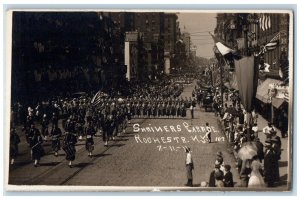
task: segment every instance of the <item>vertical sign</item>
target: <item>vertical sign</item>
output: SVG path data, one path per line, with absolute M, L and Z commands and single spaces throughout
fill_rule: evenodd
M 165 60 L 164 65 L 164 71 L 166 75 L 169 75 L 170 73 L 170 53 L 169 52 L 165 52 L 164 55 L 164 62 Z
M 124 58 L 125 64 L 127 67 L 126 77 L 129 82 L 130 80 L 130 42 L 125 42 L 125 49 L 124 53 L 125 59 Z

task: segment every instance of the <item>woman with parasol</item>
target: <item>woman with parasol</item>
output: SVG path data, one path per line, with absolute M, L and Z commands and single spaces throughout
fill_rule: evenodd
M 254 142 L 245 142 L 241 147 L 238 152 L 238 155 L 240 172 L 241 186 L 243 187 L 247 187 L 248 185 L 249 180 L 249 176 L 251 172 L 251 159 L 255 156 L 257 155 L 257 147 Z
M 249 189 L 250 188 L 260 188 L 265 187 L 265 183 L 261 173 L 262 169 L 262 165 L 259 160 L 258 156 L 254 156 L 252 160 L 251 167 L 251 172 L 248 184 Z

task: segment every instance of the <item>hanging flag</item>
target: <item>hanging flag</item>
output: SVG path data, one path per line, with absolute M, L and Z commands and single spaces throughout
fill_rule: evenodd
M 101 91 L 98 91 L 94 96 L 91 101 L 91 105 L 93 106 L 97 106 L 101 101 Z
M 264 14 L 260 14 L 259 17 L 259 28 L 262 29 L 263 15 Z
M 264 30 L 265 32 L 268 28 L 268 17 L 265 13 L 264 18 Z
M 240 94 L 242 104 L 247 112 L 251 112 L 252 110 L 252 101 L 255 94 L 256 90 L 255 86 L 257 86 L 255 78 L 254 79 L 255 73 L 254 58 L 255 57 L 251 56 L 249 57 L 245 57 L 239 60 L 235 60 L 235 68 L 238 86 L 239 92 L 239 96 Z
M 271 42 L 269 43 L 265 46 L 268 52 L 269 51 L 274 50 L 277 46 L 277 42 Z
M 267 26 L 268 24 L 268 29 L 272 28 L 271 27 L 271 18 L 269 14 L 268 18 L 268 22 Z
M 270 41 L 270 42 L 279 41 L 280 37 L 280 33 L 282 32 L 278 32 Z
M 266 53 L 267 51 L 271 51 L 277 48 L 279 42 L 280 36 L 280 32 L 279 32 L 270 40 L 269 44 L 268 42 L 265 46 L 262 46 L 260 51 L 258 55 L 260 55 Z
M 261 28 L 264 32 L 265 28 L 265 18 L 266 20 L 264 13 L 262 16 Z
M 209 33 L 212 37 L 218 50 L 223 56 L 225 55 L 233 52 L 233 49 L 232 49 L 227 46 L 223 44 L 226 42 L 224 42 L 218 38 L 213 35 L 209 32 Z

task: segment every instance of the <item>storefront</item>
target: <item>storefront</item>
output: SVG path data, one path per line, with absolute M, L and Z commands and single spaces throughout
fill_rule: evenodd
M 258 86 L 257 90 L 255 106 L 257 110 L 263 117 L 272 122 L 278 127 L 280 122 L 284 116 L 287 116 L 288 110 L 288 103 L 285 97 L 288 90 L 288 86 L 280 86 L 282 85 L 282 81 L 268 78 Z

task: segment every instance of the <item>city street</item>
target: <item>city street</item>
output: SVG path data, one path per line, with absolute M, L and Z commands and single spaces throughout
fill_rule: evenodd
M 76 147 L 77 148 L 76 159 L 74 162 L 74 168 L 69 168 L 67 162 L 64 158 L 64 153 L 61 149 L 59 156 L 55 157 L 50 153 L 42 158 L 40 167 L 35 168 L 30 160 L 29 149 L 23 142 L 20 148 L 21 155 L 16 162 L 16 166 L 13 166 L 9 174 L 9 184 L 48 185 L 82 185 L 107 186 L 182 186 L 186 183 L 185 156 L 183 146 L 187 146 L 191 148 L 195 165 L 194 176 L 194 185 L 199 186 L 201 181 L 208 181 L 210 172 L 213 170 L 215 158 L 218 151 L 222 151 L 225 163 L 231 165 L 235 183 L 239 181 L 233 156 L 225 139 L 219 127 L 218 121 L 212 112 L 207 112 L 197 107 L 195 113 L 195 118 L 191 120 L 190 111 L 185 119 L 136 119 L 132 120 L 124 135 L 118 137 L 117 141 L 109 143 L 109 147 L 105 148 L 99 136 L 95 143 L 94 158 L 89 158 L 84 147 L 84 141 L 79 142 Z M 157 127 L 172 126 L 181 125 L 181 131 L 147 132 L 133 132 L 133 124 L 139 124 L 140 128 L 153 125 Z M 205 143 L 201 138 L 206 133 L 192 127 L 200 126 L 204 126 L 207 121 L 213 129 L 212 138 L 212 143 Z M 187 86 L 182 94 L 183 97 L 190 97 L 195 83 L 191 85 Z M 158 142 L 145 143 L 142 138 L 160 138 Z M 46 150 L 49 151 L 50 142 L 45 142 Z M 167 142 L 167 137 L 172 137 L 172 142 Z
M 61 150 L 58 157 L 54 156 L 50 149 L 51 143 L 48 141 L 43 144 L 47 153 L 41 160 L 41 166 L 37 168 L 34 167 L 30 157 L 28 145 L 22 142 L 20 146 L 20 155 L 17 159 L 15 165 L 11 167 L 9 175 L 9 184 L 24 185 L 71 185 L 94 186 L 123 186 L 182 187 L 186 183 L 185 154 L 183 147 L 187 146 L 191 148 L 195 169 L 193 172 L 194 180 L 194 187 L 199 187 L 202 181 L 208 182 L 210 173 L 213 170 L 216 152 L 221 151 L 223 154 L 225 164 L 231 165 L 235 187 L 238 187 L 240 179 L 235 165 L 235 161 L 232 148 L 228 143 L 222 131 L 219 119 L 215 117 L 213 112 L 206 112 L 198 106 L 195 111 L 195 118 L 191 119 L 190 111 L 185 119 L 172 119 L 168 118 L 150 119 L 133 119 L 126 130 L 126 133 L 117 138 L 116 141 L 110 141 L 109 146 L 104 148 L 101 136 L 96 137 L 94 154 L 93 158 L 88 157 L 85 149 L 84 140 L 80 141 L 76 147 L 77 151 L 73 169 L 68 167 L 68 163 L 65 159 L 65 153 Z M 287 187 L 288 173 L 288 138 L 282 139 L 282 157 L 279 163 L 280 169 L 281 181 L 277 184 L 276 189 L 283 189 Z M 212 143 L 206 143 L 202 138 L 205 133 L 201 131 L 201 126 L 204 126 L 207 121 L 213 129 L 212 136 Z M 181 96 L 190 98 L 195 82 L 185 87 Z M 258 123 L 260 129 L 267 125 L 267 121 L 260 116 Z M 142 131 L 143 127 L 150 127 L 154 128 L 162 127 L 164 131 L 154 131 L 151 129 L 147 131 Z M 180 125 L 181 130 L 172 131 L 170 127 Z M 260 131 L 259 137 L 263 143 L 265 139 L 265 135 Z M 133 131 L 139 127 L 139 131 Z M 194 128 L 199 126 L 199 130 Z M 165 126 L 169 128 L 164 129 Z
M 293 50 L 290 39 L 293 21 L 293 12 L 279 12 L 270 10 L 266 12 L 175 12 L 118 12 L 102 11 L 80 12 L 42 12 L 12 11 L 12 27 L 11 55 L 10 84 L 11 90 L 7 99 L 10 114 L 7 118 L 6 143 L 6 180 L 7 188 L 16 191 L 29 189 L 23 186 L 83 186 L 103 190 L 133 190 L 137 187 L 147 187 L 143 190 L 169 190 L 270 191 L 288 191 L 293 188 L 292 149 L 293 140 L 291 118 L 293 80 L 289 78 L 292 65 Z M 58 190 L 65 190 L 70 188 L 83 189 L 72 187 L 52 187 Z M 43 191 L 44 187 L 33 187 L 33 189 Z

